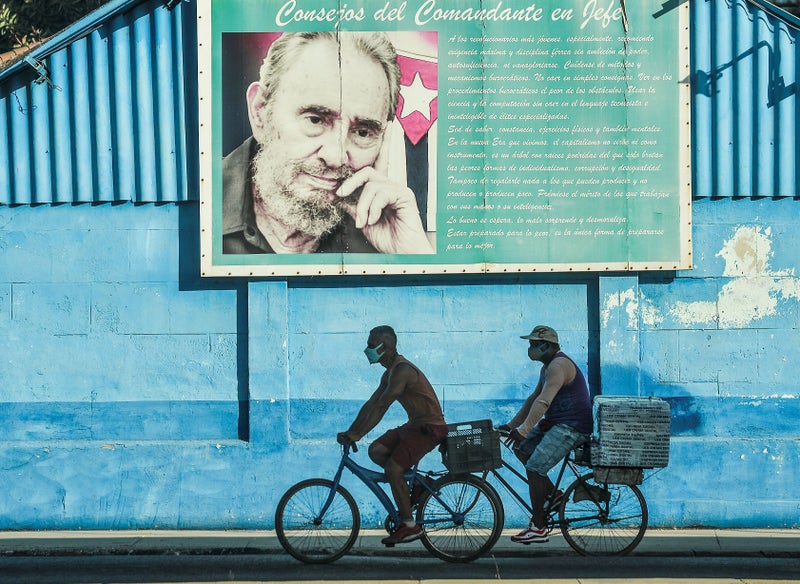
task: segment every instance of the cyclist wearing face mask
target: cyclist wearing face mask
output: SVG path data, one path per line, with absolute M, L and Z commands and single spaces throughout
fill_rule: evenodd
M 380 363 L 385 369 L 377 389 L 363 406 L 349 429 L 336 435 L 341 444 L 351 444 L 358 441 L 378 424 L 392 403 L 399 402 L 408 415 L 408 423 L 388 431 L 370 445 L 369 454 L 372 461 L 384 468 L 403 523 L 397 530 L 381 541 L 385 544 L 402 543 L 417 540 L 423 531 L 412 517 L 410 495 L 403 474 L 440 443 L 447 433 L 447 429 L 440 403 L 430 382 L 418 368 L 397 352 L 397 337 L 391 326 L 383 325 L 371 329 L 364 352 L 371 364 Z
M 499 428 L 509 431 L 516 444 L 515 453 L 525 465 L 528 478 L 533 516 L 527 529 L 513 536 L 512 541 L 521 543 L 546 542 L 549 536 L 544 505 L 554 486 L 548 475 L 548 471 L 559 462 L 575 447 L 587 439 L 592 430 L 592 407 L 588 386 L 582 373 L 571 358 L 561 352 L 557 333 L 550 326 L 537 325 L 530 334 L 520 338 L 529 340 L 528 356 L 532 360 L 543 363 L 535 389 L 512 420 Z

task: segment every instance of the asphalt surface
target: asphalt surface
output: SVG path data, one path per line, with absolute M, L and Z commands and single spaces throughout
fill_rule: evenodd
M 352 552 L 331 565 L 310 565 L 299 563 L 282 550 L 273 531 L 116 531 L 0 532 L 0 584 L 160 584 L 277 583 L 368 582 L 386 584 L 436 584 L 504 582 L 514 584 L 536 582 L 559 584 L 800 584 L 800 530 L 649 530 L 641 543 L 629 556 L 605 558 L 583 557 L 576 554 L 560 536 L 552 536 L 549 543 L 526 546 L 510 543 L 508 530 L 488 555 L 468 564 L 451 564 L 432 557 L 419 542 L 386 548 L 380 544 L 381 531 L 364 531 Z

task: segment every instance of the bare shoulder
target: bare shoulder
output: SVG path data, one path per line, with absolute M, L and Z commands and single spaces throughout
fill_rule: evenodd
M 391 372 L 392 377 L 401 380 L 415 380 L 418 374 L 416 367 L 408 361 L 404 360 L 395 365 L 392 369 Z
M 547 365 L 547 370 L 549 374 L 557 373 L 564 377 L 569 382 L 575 375 L 576 370 L 575 366 L 571 360 L 565 356 L 557 356 Z

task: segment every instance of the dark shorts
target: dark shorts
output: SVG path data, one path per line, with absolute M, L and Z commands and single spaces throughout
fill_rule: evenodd
M 424 425 L 406 425 L 391 429 L 375 440 L 386 447 L 391 453 L 391 459 L 407 470 L 413 467 L 426 454 L 435 448 L 447 435 L 447 425 L 426 424 Z

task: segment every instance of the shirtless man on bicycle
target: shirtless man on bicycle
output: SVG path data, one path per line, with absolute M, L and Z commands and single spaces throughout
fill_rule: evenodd
M 386 369 L 376 390 L 363 406 L 348 430 L 337 435 L 337 440 L 343 444 L 352 444 L 358 441 L 378 424 L 392 403 L 399 402 L 408 415 L 408 422 L 383 434 L 369 446 L 369 455 L 372 461 L 384 468 L 403 524 L 381 542 L 388 545 L 413 541 L 420 537 L 423 529 L 413 520 L 409 490 L 403 475 L 427 453 L 434 449 L 447 434 L 447 428 L 439 401 L 429 381 L 419 369 L 397 352 L 397 337 L 391 326 L 383 325 L 373 328 L 370 332 L 364 352 L 371 364 L 379 363 Z
M 525 465 L 528 479 L 533 516 L 528 527 L 510 539 L 517 543 L 547 542 L 549 537 L 547 526 L 545 503 L 554 486 L 547 473 L 573 449 L 587 439 L 592 430 L 592 404 L 587 384 L 581 371 L 567 355 L 561 352 L 557 333 L 550 326 L 537 325 L 530 334 L 520 338 L 529 340 L 528 356 L 532 360 L 543 363 L 535 389 L 509 423 L 499 428 L 510 432 L 510 436 L 516 444 L 515 453 Z

